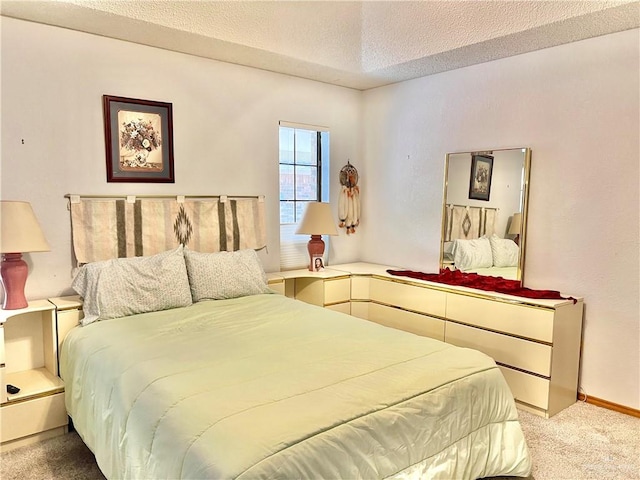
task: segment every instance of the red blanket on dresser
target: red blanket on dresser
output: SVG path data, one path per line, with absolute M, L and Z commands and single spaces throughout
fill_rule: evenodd
M 499 277 L 484 276 L 474 273 L 467 273 L 457 270 L 442 269 L 438 274 L 418 272 L 407 270 L 387 270 L 387 273 L 396 276 L 404 276 L 416 279 L 451 285 L 460 286 L 496 292 L 528 298 L 539 299 L 570 299 L 575 301 L 574 298 L 561 296 L 560 292 L 552 290 L 538 290 L 522 287 L 519 280 L 510 280 Z

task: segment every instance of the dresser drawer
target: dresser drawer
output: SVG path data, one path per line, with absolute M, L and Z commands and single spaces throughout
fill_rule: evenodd
M 545 342 L 552 343 L 553 337 L 554 311 L 521 304 L 513 304 L 499 301 L 495 301 L 451 293 L 447 293 L 447 301 L 446 306 L 447 318 L 464 323 Z
M 548 377 L 551 375 L 551 356 L 552 350 L 550 346 L 472 327 L 451 322 L 447 322 L 445 333 L 445 341 L 452 344 L 475 349 L 485 353 L 491 357 L 497 362 Z
M 371 278 L 368 276 L 351 276 L 351 300 L 370 300 L 370 286 Z
M 328 304 L 347 302 L 350 300 L 350 280 L 347 276 L 335 279 L 313 278 L 301 278 L 295 279 L 295 298 L 304 302 L 320 306 L 324 306 Z
M 350 287 L 351 285 L 350 278 L 340 278 L 338 279 L 328 279 L 324 281 L 324 305 L 343 302 L 348 302 L 350 299 Z
M 433 290 L 411 285 L 395 282 L 376 279 L 371 279 L 370 288 L 370 300 L 394 306 L 400 306 L 405 309 L 441 317 L 445 317 L 446 293 L 438 290 Z
M 416 313 L 405 311 L 400 309 L 373 303 L 369 306 L 368 320 L 390 327 L 439 340 L 444 342 L 444 336 L 445 324 L 444 320 L 439 319 Z
M 335 311 L 347 314 L 351 314 L 350 302 L 345 302 L 343 303 L 338 303 L 330 305 L 328 305 L 324 308 Z
M 515 399 L 516 400 L 542 409 L 547 410 L 549 406 L 549 397 L 550 381 L 546 379 L 506 367 L 499 366 Z
M 36 399 L 12 404 L 5 405 L 0 408 L 1 424 L 0 440 L 2 443 L 55 428 L 67 425 L 68 419 L 64 401 L 64 392 Z
M 351 315 L 363 319 L 369 319 L 369 308 L 372 304 L 367 301 L 352 301 L 350 307 Z

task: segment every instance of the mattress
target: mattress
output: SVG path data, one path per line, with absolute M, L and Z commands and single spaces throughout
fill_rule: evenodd
M 73 329 L 64 341 L 61 353 L 61 374 L 65 382 L 66 407 L 80 436 L 96 456 L 97 463 L 107 478 L 476 478 L 500 475 L 527 476 L 532 466 L 511 393 L 494 361 L 478 351 L 456 347 L 273 294 L 265 294 L 226 300 L 200 302 L 188 307 L 108 320 Z

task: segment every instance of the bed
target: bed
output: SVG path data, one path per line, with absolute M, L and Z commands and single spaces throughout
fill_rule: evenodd
M 76 430 L 95 455 L 97 463 L 107 478 L 157 479 L 296 478 L 477 478 L 502 475 L 527 477 L 532 464 L 510 390 L 494 361 L 482 353 L 404 332 L 285 297 L 270 291 L 258 256 L 252 248 L 226 252 L 197 252 L 182 246 L 154 255 L 89 262 L 81 268 L 72 285 L 83 298 L 84 319 L 64 338 L 60 354 L 60 373 L 65 382 L 65 403 Z

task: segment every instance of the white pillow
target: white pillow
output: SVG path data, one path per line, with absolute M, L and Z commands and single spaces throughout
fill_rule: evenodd
M 209 299 L 214 300 L 227 299 L 270 292 L 267 283 L 267 278 L 259 258 L 254 250 L 249 249 L 232 252 L 202 253 L 185 249 L 185 258 L 193 302 Z
M 491 247 L 493 259 L 493 265 L 496 267 L 508 267 L 517 266 L 519 261 L 519 247 L 512 239 L 503 239 L 494 234 L 489 238 Z
M 192 302 L 182 245 L 178 249 L 146 257 L 121 258 L 86 264 L 79 271 L 72 283 L 72 287 L 83 299 L 84 318 L 81 323 L 87 325 L 95 321 L 126 316 L 130 315 L 191 305 Z
M 457 269 L 462 270 L 469 270 L 479 268 L 484 268 L 491 267 L 493 263 L 492 252 L 489 238 L 484 237 L 471 240 L 455 240 L 453 249 L 454 263 Z
M 444 259 L 452 260 L 453 258 L 453 251 L 455 243 L 452 241 L 445 241 L 443 244 L 443 255 Z

